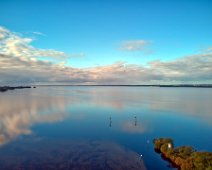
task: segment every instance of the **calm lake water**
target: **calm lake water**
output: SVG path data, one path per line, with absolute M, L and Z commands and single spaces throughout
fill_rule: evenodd
M 107 169 L 138 169 L 159 170 L 174 169 L 169 163 L 165 161 L 154 151 L 152 140 L 158 137 L 170 137 L 174 139 L 175 146 L 186 145 L 192 145 L 196 150 L 212 151 L 212 90 L 208 88 L 171 88 L 149 87 L 94 87 L 39 87 L 35 89 L 25 89 L 5 92 L 0 94 L 0 164 L 1 170 L 23 170 L 74 169 L 92 169 L 96 170 Z

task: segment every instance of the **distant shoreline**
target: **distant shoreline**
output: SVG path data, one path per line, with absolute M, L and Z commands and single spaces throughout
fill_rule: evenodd
M 187 84 L 183 85 L 184 84 L 180 85 L 35 85 L 38 86 L 104 86 L 102 87 L 107 86 L 116 86 L 123 87 L 121 86 L 126 87 L 185 87 L 200 88 L 212 88 L 212 84 L 207 84 L 191 85 Z
M 0 86 L 0 92 L 5 92 L 9 90 L 21 89 L 30 88 L 37 88 L 34 86 L 12 86 L 14 87 L 10 86 Z
M 186 84 L 184 85 L 41 85 L 25 86 L 0 86 L 0 92 L 5 92 L 9 90 L 21 89 L 28 88 L 35 88 L 40 86 L 41 87 L 48 87 L 52 86 L 50 87 L 56 86 L 54 87 L 59 86 L 70 86 L 74 87 L 72 86 L 78 87 L 76 86 L 81 87 L 79 86 L 84 87 L 117 87 L 115 86 L 120 87 L 160 87 L 164 88 L 162 87 L 175 88 L 181 88 L 179 87 L 184 88 L 212 88 L 212 84 L 207 84 L 191 85 Z

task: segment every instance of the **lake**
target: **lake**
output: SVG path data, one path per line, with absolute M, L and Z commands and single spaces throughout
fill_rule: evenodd
M 39 86 L 35 89 L 22 89 L 0 93 L 0 164 L 1 170 L 25 170 L 72 169 L 76 170 L 91 169 L 97 170 L 106 169 L 139 169 L 156 170 L 176 169 L 169 163 L 163 160 L 159 154 L 155 153 L 153 143 L 153 139 L 159 137 L 169 137 L 173 138 L 175 146 L 190 145 L 198 150 L 205 151 L 212 151 L 212 90 L 209 88 L 182 88 L 148 87 L 106 86 Z

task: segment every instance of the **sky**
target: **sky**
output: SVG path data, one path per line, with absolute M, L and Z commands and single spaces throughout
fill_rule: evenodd
M 123 0 L 88 0 L 0 0 L 0 85 L 23 84 L 185 84 L 196 83 L 194 84 L 212 83 L 212 0 L 206 0 Z

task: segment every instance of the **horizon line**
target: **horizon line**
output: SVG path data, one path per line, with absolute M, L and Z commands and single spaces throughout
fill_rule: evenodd
M 169 84 L 165 85 L 161 84 L 153 84 L 141 85 L 143 84 L 139 85 L 131 85 L 123 84 L 117 85 L 119 84 L 109 85 L 105 84 L 101 85 L 97 85 L 93 84 L 89 85 L 81 84 L 74 84 L 76 85 L 70 84 L 54 84 L 56 85 L 51 84 L 47 84 L 45 85 L 31 85 L 34 86 L 132 86 L 137 87 L 135 86 L 140 87 L 138 86 L 143 87 L 212 87 L 212 84 Z

